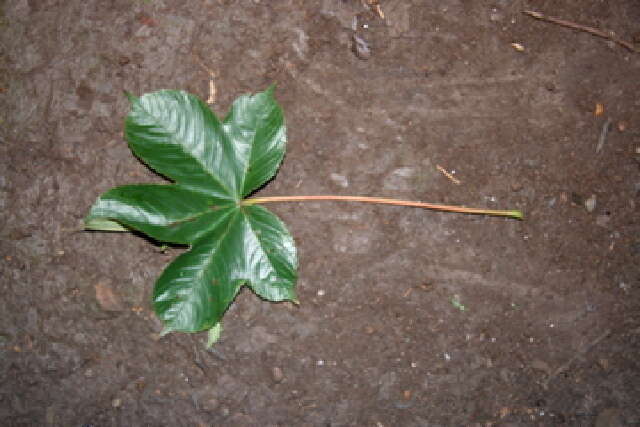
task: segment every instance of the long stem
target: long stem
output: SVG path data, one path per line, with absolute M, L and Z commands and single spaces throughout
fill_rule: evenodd
M 483 215 L 502 216 L 522 220 L 523 216 L 522 212 L 518 210 L 495 210 L 448 205 L 437 204 L 376 197 L 350 196 L 326 195 L 317 195 L 313 196 L 287 196 L 261 197 L 246 199 L 242 201 L 242 205 L 249 205 L 276 202 L 291 202 L 314 201 L 340 201 L 359 202 L 414 207 L 443 211 Z

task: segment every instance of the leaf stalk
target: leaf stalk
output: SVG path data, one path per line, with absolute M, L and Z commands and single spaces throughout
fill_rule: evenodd
M 449 205 L 420 202 L 386 198 L 359 196 L 319 195 L 313 195 L 309 196 L 284 196 L 262 197 L 251 198 L 243 200 L 240 204 L 246 206 L 250 205 L 277 202 L 293 202 L 316 201 L 336 201 L 359 202 L 377 204 L 382 204 L 411 207 L 415 207 L 433 210 L 471 214 L 507 217 L 520 220 L 524 218 L 523 213 L 518 210 L 496 210 Z

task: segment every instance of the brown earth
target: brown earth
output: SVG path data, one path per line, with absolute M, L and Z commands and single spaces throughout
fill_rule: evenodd
M 640 298 L 640 97 L 640 55 L 607 40 L 522 15 L 527 8 L 604 29 L 632 42 L 640 37 L 640 2 L 632 0 L 608 1 L 495 0 L 381 1 L 384 20 L 357 1 L 233 0 L 185 2 L 174 0 L 1 0 L 0 33 L 0 264 L 0 423 L 4 426 L 264 425 L 469 426 L 520 425 L 622 426 L 640 424 Z M 245 290 L 227 312 L 222 340 L 207 352 L 204 334 L 159 336 L 161 326 L 149 307 L 154 278 L 183 249 L 173 248 L 164 253 L 139 235 L 80 232 L 83 217 L 98 194 L 115 185 L 160 180 L 132 156 L 122 137 L 123 119 L 129 108 L 123 90 L 138 94 L 172 87 L 208 98 L 210 73 L 215 72 L 215 111 L 222 115 L 236 96 L 275 84 L 288 121 L 288 154 L 278 176 L 260 195 L 329 194 L 373 195 L 525 211 L 525 221 L 437 213 L 417 209 L 324 202 L 269 206 L 287 223 L 298 245 L 300 261 L 299 306 L 266 303 Z M 371 51 L 351 51 L 355 34 Z M 459 186 L 438 170 L 438 166 L 455 173 Z

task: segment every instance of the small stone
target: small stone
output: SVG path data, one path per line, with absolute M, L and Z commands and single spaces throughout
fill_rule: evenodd
M 623 132 L 627 130 L 629 126 L 629 123 L 626 121 L 622 120 L 617 123 L 617 128 L 619 132 Z
M 344 188 L 348 187 L 349 185 L 348 179 L 343 175 L 342 175 L 335 173 L 331 173 L 330 175 L 330 179 L 340 186 Z
M 100 307 L 105 311 L 123 311 L 123 305 L 118 295 L 114 291 L 112 287 L 108 284 L 101 282 L 94 285 L 96 297 L 96 299 Z
M 371 335 L 369 334 L 373 334 L 375 331 L 375 330 L 372 326 L 366 326 L 364 329 L 365 333 Z
M 515 183 L 511 183 L 511 190 L 514 192 L 518 192 L 522 190 L 523 189 L 523 185 L 521 183 L 513 182 Z
M 358 35 L 354 33 L 352 37 L 352 43 L 353 41 L 352 50 L 357 58 L 363 60 L 367 60 L 371 58 L 371 49 L 367 41 Z
M 122 404 L 122 400 L 119 398 L 117 398 L 112 400 L 112 406 L 115 408 L 119 408 Z
M 603 370 L 608 371 L 610 366 L 609 360 L 604 358 L 600 358 L 598 361 L 599 366 L 603 369 Z
M 584 205 L 586 209 L 589 213 L 591 213 L 595 210 L 596 206 L 596 197 L 595 195 L 591 195 L 588 199 L 585 200 Z
M 273 380 L 277 383 L 280 383 L 284 378 L 283 370 L 279 367 L 274 367 L 272 370 L 272 376 Z

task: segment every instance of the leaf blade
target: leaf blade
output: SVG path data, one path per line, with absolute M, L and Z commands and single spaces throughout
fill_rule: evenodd
M 272 86 L 265 91 L 252 95 L 243 95 L 234 102 L 230 111 L 224 121 L 224 128 L 238 148 L 238 157 L 242 162 L 243 174 L 240 186 L 241 190 L 241 197 L 246 197 L 265 183 L 274 176 L 284 156 L 286 148 L 286 129 L 282 110 L 273 95 L 274 87 Z
M 218 198 L 233 200 L 238 200 L 238 161 L 233 143 L 225 133 L 219 120 L 203 102 L 196 97 L 183 91 L 164 90 L 147 94 L 132 100 L 132 107 L 125 123 L 125 135 L 131 149 L 140 159 L 157 172 L 192 190 L 202 192 Z
M 246 284 L 260 296 L 271 301 L 295 300 L 294 284 L 297 278 L 296 270 L 297 262 L 295 247 L 292 237 L 278 218 L 263 207 L 251 207 L 247 209 L 228 208 L 230 214 L 217 224 L 215 229 L 200 238 L 187 253 L 181 255 L 167 267 L 157 282 L 153 298 L 155 311 L 171 331 L 195 332 L 211 328 L 222 316 L 242 285 Z
M 263 298 L 272 301 L 297 300 L 294 288 L 297 278 L 297 255 L 294 241 L 284 224 L 278 217 L 262 206 L 244 206 L 245 219 L 248 226 L 247 235 L 245 239 L 247 259 L 246 271 L 248 285 L 254 292 Z
M 221 253 L 219 249 L 228 238 L 233 235 L 238 223 L 238 213 L 236 209 L 225 221 L 219 223 L 216 227 L 194 244 L 192 248 L 175 259 L 163 272 L 156 282 L 153 295 L 154 311 L 170 331 L 197 332 L 211 328 L 220 321 L 229 304 L 232 302 L 243 283 L 243 279 L 227 274 L 221 277 L 220 273 L 233 268 L 233 263 L 227 264 L 224 256 L 225 250 Z
M 105 219 L 142 232 L 158 241 L 181 244 L 190 244 L 208 231 L 211 223 L 215 223 L 221 215 L 221 208 L 230 205 L 224 200 L 216 199 L 176 185 L 139 184 L 116 187 L 102 194 L 94 204 L 85 220 L 86 224 L 91 225 L 95 223 L 100 224 L 100 219 Z

